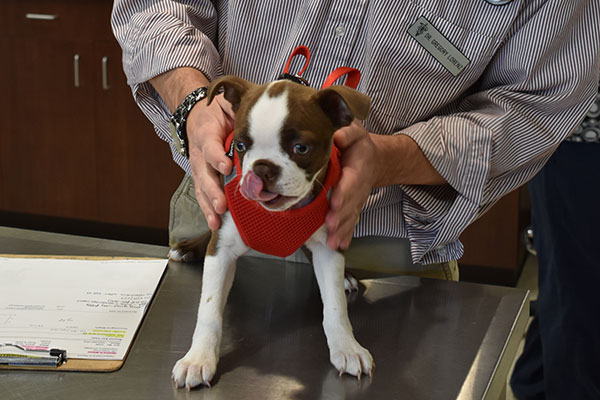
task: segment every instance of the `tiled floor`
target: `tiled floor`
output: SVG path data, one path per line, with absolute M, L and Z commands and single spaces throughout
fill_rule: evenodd
M 528 256 L 522 271 L 521 276 L 517 284 L 518 288 L 531 290 L 530 296 L 531 300 L 537 299 L 538 293 L 537 274 L 538 268 L 536 256 L 529 255 Z M 507 382 L 506 400 L 516 400 Z M 517 358 L 521 354 L 524 344 L 524 337 L 519 347 Z M 508 376 L 511 376 L 514 365 L 514 361 Z

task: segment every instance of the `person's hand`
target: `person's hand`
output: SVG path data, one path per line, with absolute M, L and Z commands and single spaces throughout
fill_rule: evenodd
M 334 250 L 344 250 L 348 248 L 361 211 L 371 190 L 375 186 L 377 179 L 376 148 L 369 134 L 365 129 L 360 121 L 354 120 L 352 124 L 335 132 L 334 137 L 334 142 L 341 152 L 341 177 L 338 183 L 334 188 L 330 200 L 330 206 L 325 222 L 328 233 L 327 238 L 327 246 Z
M 234 128 L 234 115 L 230 103 L 225 100 L 222 93 L 214 98 L 208 107 L 206 99 L 194 107 L 189 114 L 187 122 L 187 130 L 189 145 L 189 157 L 195 188 L 195 194 L 199 205 L 206 218 L 209 228 L 214 231 L 220 227 L 220 215 L 226 211 L 227 205 L 219 174 L 228 175 L 232 169 L 232 161 L 225 154 L 224 143 L 227 136 Z
M 194 181 L 196 198 L 206 218 L 210 229 L 215 231 L 220 225 L 220 215 L 226 211 L 227 207 L 224 193 L 221 185 L 219 173 L 227 175 L 232 171 L 232 162 L 225 154 L 224 143 L 227 136 L 233 129 L 234 123 L 234 115 L 230 103 L 225 100 L 223 95 L 217 95 L 213 100 L 211 104 L 207 106 L 208 100 L 204 99 L 193 107 L 187 118 L 186 127 L 188 138 L 188 147 L 192 176 Z M 172 112 L 179 106 L 185 97 L 193 90 L 200 87 L 209 85 L 209 80 L 201 71 L 190 67 L 181 67 L 165 72 L 149 80 L 151 84 L 159 94 Z

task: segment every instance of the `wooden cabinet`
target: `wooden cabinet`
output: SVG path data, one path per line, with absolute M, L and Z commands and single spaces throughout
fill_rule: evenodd
M 165 230 L 168 224 L 169 199 L 184 174 L 172 160 L 169 147 L 156 136 L 151 126 L 134 102 L 121 67 L 121 50 L 110 29 L 110 14 L 113 2 L 102 0 L 4 0 L 0 5 L 0 49 L 3 59 L 0 68 L 2 97 L 0 105 L 0 219 L 12 213 L 27 218 L 29 228 L 37 216 L 58 218 L 59 223 L 68 220 L 124 226 Z
M 501 199 L 485 214 L 469 226 L 460 237 L 465 248 L 464 256 L 459 260 L 461 279 L 478 282 L 495 284 L 514 285 L 520 274 L 526 255 L 524 233 L 530 222 L 530 212 L 529 197 L 525 186 L 508 194 Z
M 9 109 L 12 126 L 3 149 L 2 159 L 7 175 L 3 180 L 7 190 L 2 192 L 7 206 L 23 212 L 77 218 L 85 218 L 94 214 L 96 207 L 94 132 L 94 121 L 91 117 L 94 109 L 94 87 L 88 83 L 76 88 L 73 84 L 73 55 L 79 53 L 87 62 L 80 65 L 88 68 L 91 54 L 79 50 L 77 44 L 66 40 L 36 37 L 19 37 L 13 44 L 14 77 L 10 80 L 17 86 L 12 92 L 13 101 Z

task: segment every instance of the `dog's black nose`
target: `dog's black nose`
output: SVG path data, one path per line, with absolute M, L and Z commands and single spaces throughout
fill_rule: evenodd
M 253 172 L 263 180 L 267 184 L 275 182 L 279 176 L 281 171 L 281 167 L 267 160 L 260 159 L 255 162 L 253 166 Z

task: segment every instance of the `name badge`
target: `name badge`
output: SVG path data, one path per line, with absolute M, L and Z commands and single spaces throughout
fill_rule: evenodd
M 489 4 L 496 5 L 505 5 L 513 1 L 514 0 L 486 0 Z
M 470 60 L 463 54 L 438 31 L 425 17 L 421 16 L 407 31 L 417 42 L 451 73 L 456 77 L 462 73 L 465 68 L 469 65 Z

